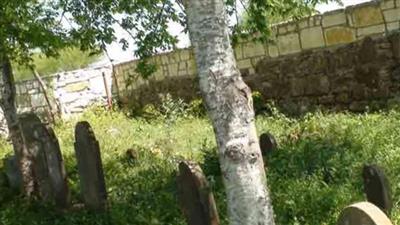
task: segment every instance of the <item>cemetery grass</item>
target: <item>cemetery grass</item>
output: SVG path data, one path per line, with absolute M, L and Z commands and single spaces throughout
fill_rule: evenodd
M 227 224 L 225 196 L 217 159 L 215 139 L 209 121 L 204 117 L 191 115 L 183 111 L 171 117 L 160 114 L 152 118 L 128 118 L 123 112 L 108 112 L 94 108 L 78 119 L 54 125 L 63 152 L 74 204 L 80 201 L 78 176 L 73 147 L 75 123 L 79 120 L 85 120 L 90 123 L 100 144 L 108 196 L 108 213 L 96 214 L 80 210 L 72 210 L 68 212 L 59 212 L 49 205 L 40 205 L 33 202 L 28 204 L 11 190 L 7 189 L 4 177 L 0 178 L 0 224 L 11 225 L 29 224 L 46 225 L 99 224 L 143 224 L 156 225 L 160 224 L 177 225 L 186 224 L 177 202 L 176 178 L 177 164 L 181 159 L 189 159 L 200 163 L 213 189 L 222 224 Z M 268 131 L 275 135 L 279 145 L 278 150 L 270 155 L 267 164 L 268 185 L 271 192 L 277 224 L 286 225 L 326 225 L 335 224 L 340 212 L 345 206 L 364 199 L 361 173 L 364 163 L 377 164 L 383 168 L 389 178 L 391 186 L 394 205 L 391 217 L 393 224 L 400 224 L 400 111 L 395 111 L 361 114 L 316 112 L 297 118 L 290 118 L 274 110 L 271 114 L 257 116 L 257 127 L 259 133 Z M 6 141 L 0 140 L 0 160 L 11 153 L 11 147 Z M 138 154 L 125 154 L 129 148 Z

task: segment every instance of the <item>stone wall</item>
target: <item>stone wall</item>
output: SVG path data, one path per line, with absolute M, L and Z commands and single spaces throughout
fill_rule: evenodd
M 137 61 L 132 61 L 115 66 L 115 79 L 116 81 L 113 86 L 113 91 L 114 95 L 119 95 L 119 98 L 123 104 L 142 105 L 146 103 L 157 103 L 160 99 L 160 95 L 168 93 L 172 94 L 175 97 L 179 97 L 185 99 L 191 99 L 193 96 L 192 92 L 197 90 L 197 82 L 193 82 L 196 76 L 196 66 L 192 49 L 180 49 L 170 53 L 160 54 L 152 58 L 152 62 L 156 64 L 158 68 L 156 72 L 147 80 L 142 79 L 135 71 L 137 63 Z
M 54 82 L 54 94 L 56 102 L 58 103 L 63 117 L 68 117 L 75 114 L 83 112 L 84 109 L 96 103 L 102 105 L 107 105 L 107 96 L 106 87 L 111 96 L 112 78 L 112 69 L 110 65 L 109 67 L 105 67 L 85 69 L 61 73 L 54 77 L 53 84 Z M 105 78 L 106 82 L 103 82 Z
M 48 90 L 47 92 L 50 102 L 52 108 L 63 117 L 65 118 L 75 114 L 83 112 L 84 109 L 93 104 L 98 103 L 103 105 L 107 104 L 107 100 L 106 87 L 104 81 L 105 78 L 108 91 L 111 95 L 112 91 L 112 67 L 105 67 L 83 69 L 59 73 L 42 78 Z M 36 80 L 24 80 L 16 83 L 16 90 L 17 94 L 16 99 L 17 108 L 19 113 L 28 112 L 35 112 L 46 115 L 49 110 L 44 94 L 39 82 Z
M 238 66 L 246 80 L 261 81 L 265 79 L 263 72 L 259 70 L 257 65 L 261 60 L 265 61 L 288 60 L 299 57 L 300 53 L 312 54 L 311 51 L 335 48 L 359 41 L 366 37 L 373 36 L 384 36 L 400 29 L 400 0 L 384 0 L 369 2 L 326 13 L 322 15 L 317 15 L 295 21 L 275 25 L 272 29 L 271 43 L 267 44 L 243 41 L 234 48 Z M 130 84 L 130 77 L 137 77 L 135 70 L 138 61 L 133 61 L 117 65 L 115 69 L 116 77 L 120 98 L 123 103 L 133 105 L 143 105 L 147 103 L 155 103 L 160 100 L 159 94 L 168 93 L 174 96 L 189 100 L 199 96 L 195 75 L 196 67 L 192 49 L 182 49 L 173 52 L 157 55 L 152 59 L 158 67 L 158 71 L 148 80 L 137 79 Z M 290 74 L 280 74 L 280 76 L 290 76 Z M 336 54 L 335 50 L 330 54 Z M 114 94 L 116 89 L 114 84 Z M 273 97 L 267 94 L 268 97 Z
M 266 99 L 274 99 L 278 105 L 291 111 L 308 111 L 310 107 L 319 106 L 326 108 L 341 110 L 346 109 L 353 111 L 363 111 L 368 107 L 382 108 L 386 106 L 389 100 L 394 99 L 400 95 L 400 32 L 385 36 L 366 37 L 362 40 L 338 47 L 305 51 L 294 55 L 263 59 L 256 66 L 256 76 L 249 76 L 245 79 L 252 89 L 260 92 Z
M 15 87 L 16 85 L 16 102 L 18 113 L 29 112 L 35 112 L 47 119 L 49 108 L 47 104 L 42 90 L 38 81 L 36 80 L 27 80 L 25 81 L 16 82 Z M 0 136 L 8 136 L 8 130 L 5 118 L 2 110 L 0 107 Z M 52 95 L 52 83 L 53 77 L 44 77 L 43 80 L 46 85 L 49 89 L 49 94 Z M 0 83 L 0 89 L 2 86 Z M 54 107 L 54 101 L 52 101 Z M 53 100 L 53 98 L 50 99 Z
M 48 106 L 45 99 L 42 88 L 40 87 L 40 83 L 36 80 L 27 80 L 25 81 L 21 81 L 16 83 L 16 103 L 18 107 L 18 110 L 20 113 L 34 111 L 34 112 L 43 113 L 48 110 Z M 49 90 L 49 97 L 52 99 L 53 82 L 54 76 L 47 77 L 43 77 L 43 80 Z
M 85 108 L 89 107 L 94 104 L 101 105 L 107 105 L 107 96 L 106 87 L 110 96 L 112 93 L 112 67 L 110 66 L 95 68 L 89 68 L 66 72 L 63 72 L 41 78 L 47 87 L 47 92 L 53 113 L 59 115 L 63 118 L 68 118 L 83 112 Z M 46 101 L 45 96 L 38 80 L 26 80 L 24 81 L 16 82 L 16 102 L 18 113 L 29 112 L 35 112 L 44 119 L 48 120 L 50 108 Z M 0 108 L 0 136 L 7 136 L 8 131 L 5 119 L 2 111 Z

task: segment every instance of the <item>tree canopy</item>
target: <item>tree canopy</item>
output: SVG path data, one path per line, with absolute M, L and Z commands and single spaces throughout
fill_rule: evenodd
M 53 0 L 49 1 L 33 0 L 2 0 L 0 4 L 0 52 L 11 60 L 23 64 L 30 64 L 33 54 L 39 52 L 47 56 L 57 56 L 61 48 L 72 45 L 79 46 L 82 50 L 101 51 L 106 49 L 107 44 L 117 41 L 121 44 L 121 48 L 126 49 L 131 45 L 136 45 L 134 55 L 143 60 L 138 66 L 138 71 L 145 76 L 151 74 L 156 68 L 147 62 L 149 57 L 161 51 L 170 50 L 176 46 L 177 37 L 170 34 L 168 27 L 171 22 L 180 24 L 187 32 L 187 24 L 183 0 Z M 225 0 L 227 13 L 233 18 L 239 18 L 245 15 L 246 19 L 244 23 L 234 23 L 231 28 L 233 37 L 247 37 L 255 33 L 261 34 L 256 37 L 266 42 L 269 35 L 271 21 L 274 22 L 276 18 L 289 19 L 297 18 L 313 12 L 317 4 L 332 1 L 341 2 L 338 0 Z M 128 32 L 133 42 L 129 43 L 126 39 L 116 36 L 115 25 L 119 26 Z
M 170 22 L 178 23 L 184 27 L 184 32 L 187 32 L 187 24 L 185 12 L 185 0 L 139 0 L 135 1 L 127 0 L 58 0 L 58 7 L 66 12 L 65 19 L 71 21 L 72 27 L 70 33 L 74 39 L 80 39 L 83 49 L 99 47 L 101 50 L 113 41 L 118 41 L 123 49 L 127 49 L 129 45 L 134 45 L 137 47 L 134 53 L 136 57 L 142 59 L 138 66 L 138 70 L 142 75 L 147 76 L 156 70 L 146 61 L 150 56 L 162 51 L 173 49 L 177 42 L 177 37 L 170 34 L 168 30 L 168 26 Z M 246 18 L 246 23 L 234 23 L 230 30 L 233 36 L 232 40 L 235 41 L 237 37 L 256 37 L 252 35 L 258 32 L 257 39 L 263 41 L 267 41 L 270 33 L 270 25 L 276 18 L 283 19 L 295 19 L 313 13 L 316 5 L 320 3 L 326 3 L 330 1 L 341 2 L 338 0 L 225 0 L 227 13 L 233 18 L 239 18 L 245 14 Z M 129 33 L 133 42 L 115 36 L 113 24 L 117 24 Z
M 65 47 L 69 41 L 66 31 L 63 29 L 59 20 L 59 12 L 52 2 L 35 0 L 5 0 L 0 2 L 0 54 L 10 60 L 27 65 L 30 61 L 34 52 L 40 52 L 48 56 L 53 56 L 57 55 L 59 49 Z

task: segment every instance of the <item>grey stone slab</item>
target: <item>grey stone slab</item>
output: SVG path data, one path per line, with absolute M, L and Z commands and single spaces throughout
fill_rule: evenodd
M 349 206 L 344 209 L 340 215 L 338 220 L 337 225 L 392 225 L 392 223 L 388 217 L 379 208 L 372 204 L 368 202 L 361 202 Z
M 189 225 L 219 225 L 219 219 L 217 210 L 213 195 L 213 194 L 206 178 L 201 169 L 197 164 L 190 162 L 181 162 L 179 165 L 179 174 L 177 178 L 178 190 L 178 196 L 182 211 Z
M 50 202 L 55 203 L 58 208 L 68 208 L 70 201 L 70 194 L 67 182 L 67 178 L 61 152 L 59 144 L 54 132 L 50 127 L 46 127 L 35 114 L 31 113 L 22 114 L 19 119 L 25 147 L 25 153 L 31 161 L 27 162 L 32 168 L 34 176 L 35 194 L 44 202 Z
M 75 130 L 75 152 L 77 160 L 81 191 L 82 197 L 85 205 L 89 210 L 96 211 L 106 211 L 107 195 L 100 152 L 99 144 L 89 123 L 85 121 L 77 123 Z
M 364 191 L 366 195 L 368 201 L 372 203 L 378 207 L 387 214 L 389 215 L 393 206 L 391 195 L 391 190 L 390 186 L 389 181 L 384 172 L 379 166 L 375 165 L 365 165 L 363 169 L 362 175 L 364 184 Z

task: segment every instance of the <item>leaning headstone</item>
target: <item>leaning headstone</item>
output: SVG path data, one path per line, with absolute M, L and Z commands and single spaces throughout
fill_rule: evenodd
M 377 207 L 375 205 L 368 202 L 361 202 L 349 206 L 344 209 L 341 213 L 338 220 L 337 225 L 392 225 L 390 219 Z
M 179 174 L 177 178 L 178 190 L 178 197 L 181 207 L 183 213 L 189 225 L 219 225 L 219 219 L 217 210 L 213 195 L 206 178 L 203 173 L 199 165 L 189 162 L 181 162 L 179 165 Z
M 4 168 L 7 179 L 8 186 L 12 189 L 15 190 L 20 191 L 20 190 L 22 186 L 22 180 L 17 161 L 17 160 L 14 154 L 13 156 L 8 157 L 3 160 L 4 164 Z
M 265 133 L 261 134 L 259 139 L 261 151 L 262 151 L 262 155 L 265 156 L 271 153 L 277 149 L 277 143 L 275 137 L 271 134 L 267 132 L 268 133 Z
M 44 125 L 36 115 L 31 113 L 21 115 L 19 119 L 24 143 L 27 152 L 26 154 L 31 158 L 34 177 L 34 184 L 36 188 L 35 194 L 38 195 L 41 200 L 45 202 L 54 202 L 58 208 L 68 208 L 70 201 L 70 194 L 67 182 L 67 177 L 65 169 L 59 144 L 54 132 L 51 128 Z
M 99 144 L 89 123 L 85 121 L 77 123 L 75 130 L 75 152 L 77 160 L 81 191 L 82 197 L 86 208 L 90 210 L 100 212 L 106 210 L 107 195 L 101 159 Z
M 387 178 L 382 169 L 375 165 L 365 165 L 363 169 L 362 175 L 364 184 L 364 191 L 366 195 L 368 201 L 374 204 L 378 207 L 388 215 L 390 214 L 393 205 L 391 197 L 391 192 L 389 182 Z

